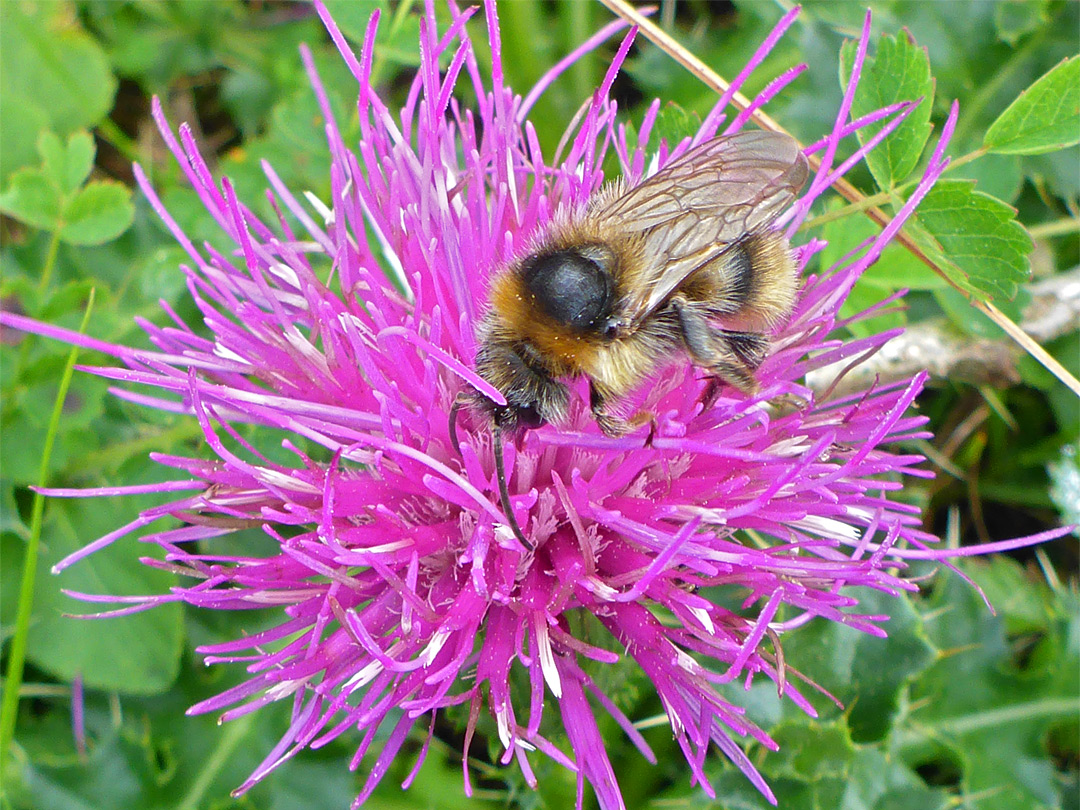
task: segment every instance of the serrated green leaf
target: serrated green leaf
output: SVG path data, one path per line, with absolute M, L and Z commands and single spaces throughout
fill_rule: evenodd
M 131 201 L 131 191 L 124 185 L 109 181 L 94 181 L 79 191 L 64 208 L 61 238 L 69 244 L 84 245 L 97 245 L 116 238 L 130 226 L 134 216 L 134 207 Z
M 933 103 L 934 87 L 927 50 L 916 45 L 910 34 L 906 31 L 895 37 L 883 35 L 879 41 L 875 57 L 866 59 L 852 104 L 851 117 L 855 119 L 897 102 L 923 99 L 921 103 L 896 130 L 867 155 L 866 162 L 878 186 L 883 189 L 890 189 L 907 178 L 917 165 L 931 128 L 929 121 Z M 841 81 L 846 87 L 856 52 L 855 42 L 847 41 L 841 51 L 840 67 Z M 859 141 L 864 144 L 883 128 L 885 122 L 878 122 L 858 130 Z
M 784 642 L 785 659 L 793 667 L 826 689 L 845 705 L 852 736 L 857 742 L 877 740 L 887 734 L 899 706 L 901 689 L 909 679 L 932 663 L 932 650 L 923 635 L 920 620 L 907 598 L 890 596 L 864 588 L 854 588 L 844 592 L 859 598 L 858 613 L 891 616 L 884 628 L 889 636 L 885 639 L 870 636 L 834 622 L 821 621 L 803 628 Z M 826 707 L 823 716 L 828 717 L 836 709 Z
M 62 194 L 67 195 L 77 190 L 89 175 L 92 168 L 96 150 L 92 137 L 84 130 L 72 134 L 65 145 L 53 132 L 43 132 L 37 145 L 43 161 L 42 166 L 44 174 L 59 188 Z
M 62 202 L 59 190 L 40 169 L 24 168 L 15 173 L 8 188 L 0 197 L 0 211 L 30 226 L 47 230 L 55 230 L 59 227 Z
M 1051 595 L 1045 584 L 1039 581 L 1040 574 L 1031 569 L 1025 569 L 1015 559 L 1004 556 L 996 556 L 987 559 L 979 568 L 979 583 L 988 600 L 1004 618 L 1006 630 L 1013 634 L 1025 633 L 1040 630 L 1048 624 L 1052 611 L 1050 607 Z
M 1042 624 L 1041 660 L 1037 666 L 1024 665 L 1023 650 L 1006 636 L 1011 604 L 1028 605 L 1029 599 L 1012 600 L 997 606 L 999 615 L 992 615 L 977 592 L 957 576 L 944 576 L 926 606 L 926 634 L 939 651 L 935 665 L 911 687 L 911 717 L 900 737 L 900 755 L 914 767 L 928 761 L 946 745 L 959 772 L 957 780 L 962 799 L 972 803 L 977 796 L 979 810 L 1048 810 L 1062 807 L 1059 780 L 1044 744 L 1046 731 L 1056 723 L 1074 721 L 1080 708 L 1075 685 L 1080 677 L 1080 650 L 1077 643 L 1080 620 L 1075 597 L 1066 592 L 1055 594 L 1061 605 L 1061 615 L 1047 615 Z M 987 564 L 984 560 L 964 563 L 963 570 L 980 582 Z M 1046 588 L 1035 581 L 1016 581 L 1017 587 Z
M 879 290 L 891 292 L 904 288 L 914 290 L 928 290 L 949 287 L 948 282 L 905 248 L 892 242 L 885 247 L 879 259 L 864 272 L 858 283 Z M 860 214 L 854 214 L 827 222 L 822 231 L 822 237 L 828 243 L 820 255 L 821 266 L 827 268 L 839 262 L 862 243 L 879 233 L 881 229 L 867 217 Z
M 1024 91 L 998 118 L 987 131 L 982 146 L 992 152 L 1004 154 L 1036 154 L 1053 151 L 1080 142 L 1080 57 L 1072 57 L 1064 60 L 1045 74 Z
M 994 9 L 994 25 L 999 37 L 1006 43 L 1013 45 L 1022 37 L 1036 30 L 1047 21 L 1049 0 L 999 0 Z
M 864 272 L 850 292 L 840 310 L 840 316 L 846 319 L 865 311 L 898 290 L 933 290 L 947 288 L 948 282 L 900 245 L 894 243 L 885 247 L 879 259 Z M 821 236 L 829 243 L 820 255 L 821 267 L 831 267 L 869 238 L 873 237 L 879 230 L 866 216 L 852 215 L 825 223 Z M 867 320 L 859 320 L 846 325 L 851 334 L 861 337 L 906 325 L 906 312 L 901 308 L 892 308 Z
M 64 134 L 81 127 L 93 127 L 107 114 L 112 105 L 118 84 L 101 46 L 73 23 L 67 4 L 51 3 L 33 4 L 6 2 L 0 4 L 0 86 L 25 98 L 49 100 L 41 107 L 47 114 L 53 129 Z
M 774 761 L 770 763 L 771 769 L 790 776 L 812 780 L 830 776 L 842 776 L 846 774 L 849 763 L 856 751 L 846 726 L 841 720 L 828 724 L 804 722 L 787 722 L 770 733 L 781 749 L 774 756 Z
M 988 195 L 974 190 L 974 184 L 968 181 L 939 181 L 922 202 L 916 212 L 915 226 L 910 231 L 920 246 L 930 250 L 952 279 L 967 289 L 980 292 L 988 298 L 1003 297 L 1011 300 L 1016 294 L 1018 285 L 1027 280 L 1030 274 L 1028 255 L 1032 248 L 1032 241 L 1024 229 L 1015 219 L 1015 209 Z M 930 237 L 932 243 L 927 243 L 926 236 Z
M 942 789 L 929 789 L 918 775 L 895 757 L 888 756 L 877 747 L 858 747 L 849 763 L 844 796 L 838 810 L 936 810 L 942 810 L 949 805 L 949 795 Z
M 881 796 L 873 806 L 873 810 L 944 810 L 952 804 L 950 798 L 944 791 L 934 790 L 925 786 L 912 786 L 889 792 Z
M 979 159 L 963 165 L 954 171 L 950 169 L 949 176 L 953 179 L 970 179 L 975 181 L 977 190 L 990 195 L 1008 204 L 1013 204 L 1020 193 L 1024 179 L 1024 172 L 1021 157 L 1016 155 L 985 154 Z

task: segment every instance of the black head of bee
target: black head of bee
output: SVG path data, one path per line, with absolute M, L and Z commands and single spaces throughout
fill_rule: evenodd
M 522 281 L 538 309 L 559 324 L 577 332 L 584 332 L 601 329 L 611 313 L 614 296 L 614 287 L 608 267 L 609 255 L 601 248 L 584 247 L 540 253 L 530 259 L 522 268 Z

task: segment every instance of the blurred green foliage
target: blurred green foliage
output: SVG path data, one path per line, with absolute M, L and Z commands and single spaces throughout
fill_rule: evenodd
M 258 205 L 266 184 L 259 161 L 267 159 L 290 187 L 327 196 L 329 157 L 296 46 L 308 42 L 336 109 L 350 110 L 356 89 L 310 7 L 300 2 L 0 2 L 0 289 L 4 306 L 75 329 L 91 288 L 98 294 L 91 335 L 110 342 L 139 341 L 134 316 L 160 321 L 159 298 L 197 324 L 180 271 L 181 253 L 140 195 L 132 195 L 131 161 L 142 163 L 174 216 L 194 240 L 220 238 L 154 137 L 148 99 L 158 93 L 172 122 L 189 120 L 213 167 L 234 180 L 241 198 Z M 865 595 L 864 610 L 891 614 L 885 641 L 817 622 L 790 636 L 786 660 L 843 702 L 843 710 L 816 695 L 819 720 L 808 719 L 764 684 L 727 692 L 782 744 L 781 752 L 749 751 L 787 809 L 890 810 L 1064 808 L 1079 804 L 1077 545 L 1059 540 L 1042 555 L 971 562 L 960 568 L 983 587 L 998 613 L 991 613 L 971 586 L 945 571 L 913 597 Z M 184 708 L 240 680 L 234 668 L 203 668 L 192 648 L 259 629 L 259 614 L 209 615 L 176 606 L 90 625 L 63 616 L 88 609 L 59 589 L 138 594 L 167 590 L 171 576 L 137 564 L 146 547 L 123 542 L 56 577 L 44 573 L 57 558 L 130 520 L 152 497 L 47 503 L 15 754 L 3 776 L 7 806 L 19 808 L 347 808 L 361 780 L 344 767 L 351 753 L 344 741 L 299 756 L 241 800 L 227 797 L 271 748 L 287 722 L 280 705 L 218 728 L 213 717 L 184 717 Z M 874 38 L 855 114 L 895 100 L 923 98 L 919 111 L 852 179 L 865 192 L 898 206 L 913 171 L 925 162 L 954 98 L 962 111 L 950 152 L 960 164 L 925 202 L 911 236 L 944 262 L 952 280 L 1021 317 L 1028 274 L 1044 280 L 1080 265 L 1078 115 L 1080 6 L 1066 0 L 915 2 L 872 2 Z M 920 403 L 938 439 L 920 446 L 945 468 L 931 483 L 909 482 L 905 497 L 925 507 L 929 527 L 965 540 L 1013 537 L 1077 518 L 1078 399 L 1029 358 L 1020 358 L 1020 384 L 994 389 L 939 379 Z M 104 380 L 75 376 L 47 476 L 55 487 L 130 484 L 163 480 L 148 451 L 199 453 L 199 430 L 190 420 L 107 396 Z M 3 467 L 0 473 L 0 622 L 7 641 L 14 618 L 32 494 L 66 346 L 5 333 L 0 368 Z M 808 143 L 830 128 L 854 51 L 844 44 L 863 24 L 861 3 L 808 1 L 797 23 L 749 81 L 748 95 L 791 64 L 807 62 L 808 72 L 770 105 L 769 113 Z M 720 795 L 714 803 L 689 784 L 683 759 L 663 725 L 645 732 L 661 763 L 648 768 L 613 724 L 606 735 L 629 807 L 768 807 L 752 786 L 717 755 L 706 764 Z M 520 92 L 611 16 L 597 3 L 519 0 L 499 6 L 508 81 Z M 852 331 L 937 320 L 968 335 L 1000 337 L 955 290 L 896 245 L 851 293 L 850 312 L 908 287 L 907 310 L 890 312 Z M 659 16 L 689 48 L 725 77 L 733 77 L 788 6 L 785 2 L 663 3 Z M 616 89 L 628 123 L 656 96 L 668 103 L 658 133 L 680 135 L 711 107 L 713 94 L 660 51 L 639 39 Z M 343 31 L 357 40 L 372 9 L 383 10 L 374 81 L 399 102 L 417 57 L 418 3 L 338 0 L 330 5 Z M 452 733 L 440 736 L 410 794 L 397 789 L 413 762 L 403 755 L 368 807 L 462 807 L 458 742 Z M 530 792 L 515 770 L 490 767 L 478 742 L 476 807 L 566 807 L 574 800 L 574 776 L 538 759 L 539 794 Z M 606 67 L 616 43 L 582 58 L 542 96 L 531 118 L 549 152 Z M 641 720 L 660 711 L 647 684 L 623 667 L 608 687 L 628 715 Z M 874 231 L 859 215 L 822 219 L 815 229 L 834 259 Z M 78 675 L 86 686 L 89 752 L 75 750 L 68 687 Z M 1077 374 L 1080 342 L 1074 330 L 1045 347 Z M 479 17 L 472 29 L 478 44 L 486 38 Z M 816 213 L 843 214 L 839 201 Z

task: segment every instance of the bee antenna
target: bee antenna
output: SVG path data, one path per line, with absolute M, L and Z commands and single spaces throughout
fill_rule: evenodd
M 459 456 L 461 455 L 459 438 L 457 432 L 456 426 L 458 411 L 468 402 L 469 396 L 461 391 L 456 397 L 451 406 L 448 418 L 448 430 L 451 443 L 455 451 Z
M 509 526 L 517 539 L 528 549 L 532 549 L 533 545 L 527 540 L 517 522 L 513 512 L 507 485 L 503 457 L 502 431 L 498 427 L 494 427 L 492 431 L 495 463 L 500 495 L 501 504 Z

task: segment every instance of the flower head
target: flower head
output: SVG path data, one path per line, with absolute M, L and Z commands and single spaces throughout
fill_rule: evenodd
M 8 315 L 4 322 L 97 348 L 121 359 L 123 367 L 87 369 L 105 377 L 158 390 L 160 397 L 118 389 L 117 395 L 145 405 L 194 414 L 212 458 L 154 457 L 180 474 L 175 483 L 127 490 L 189 492 L 78 552 L 61 568 L 138 528 L 167 552 L 163 565 L 184 578 L 170 593 L 138 599 L 118 614 L 177 600 L 218 611 L 275 605 L 281 622 L 260 633 L 200 648 L 208 663 L 244 663 L 247 681 L 191 709 L 234 718 L 272 701 L 292 700 L 292 723 L 240 792 L 297 752 L 360 731 L 354 768 L 380 735 L 381 750 L 356 803 L 368 797 L 414 726 L 430 737 L 439 711 L 467 705 L 466 755 L 483 711 L 490 714 L 505 753 L 535 785 L 530 760 L 537 750 L 578 773 L 579 796 L 589 782 L 604 809 L 624 806 L 597 724 L 596 706 L 611 715 L 648 760 L 650 746 L 593 678 L 599 667 L 639 666 L 653 684 L 696 781 L 711 792 L 702 764 L 712 742 L 771 800 L 772 794 L 735 740 L 750 738 L 775 749 L 771 739 L 719 693 L 717 685 L 771 678 L 788 699 L 814 713 L 779 653 L 783 635 L 816 616 L 882 636 L 881 616 L 860 614 L 846 584 L 893 593 L 915 588 L 901 576 L 907 559 L 940 558 L 914 507 L 892 500 L 903 475 L 926 475 L 919 456 L 893 453 L 884 446 L 922 434 L 923 418 L 908 413 L 924 377 L 839 398 L 804 383 L 810 370 L 850 366 L 880 348 L 894 333 L 851 340 L 837 338 L 839 306 L 861 272 L 874 261 L 942 172 L 955 108 L 921 181 L 891 224 L 839 264 L 803 278 L 794 313 L 774 331 L 755 397 L 713 385 L 685 359 L 662 368 L 634 401 L 657 415 L 654 436 L 607 437 L 596 428 L 584 389 L 574 387 L 568 423 L 527 432 L 503 449 L 511 505 L 530 545 L 517 541 L 500 504 L 490 428 L 477 414 L 461 418 L 460 456 L 449 438 L 449 413 L 463 390 L 501 397 L 472 368 L 490 277 L 526 249 L 558 211 L 582 205 L 606 183 L 608 163 L 631 185 L 720 131 L 735 131 L 801 72 L 801 65 L 779 76 L 742 112 L 730 117 L 729 99 L 796 17 L 789 12 L 694 135 L 674 144 L 652 138 L 659 102 L 638 122 L 636 143 L 619 120 L 609 90 L 634 36 L 626 35 L 607 75 L 567 137 L 565 155 L 552 163 L 543 153 L 527 117 L 533 102 L 575 53 L 523 98 L 503 84 L 495 7 L 484 7 L 491 44 L 491 79 L 482 78 L 466 27 L 474 9 L 458 13 L 442 33 L 430 13 L 421 24 L 421 64 L 402 111 L 390 111 L 369 83 L 378 12 L 356 56 L 321 5 L 318 10 L 359 85 L 360 143 L 344 143 L 307 51 L 303 55 L 323 111 L 332 163 L 332 200 L 299 199 L 265 166 L 279 220 L 265 224 L 208 170 L 186 125 L 174 137 L 157 104 L 153 112 L 167 142 L 211 216 L 237 247 L 232 254 L 194 245 L 164 208 L 140 170 L 139 183 L 192 261 L 183 271 L 208 333 L 198 333 L 176 316 L 171 327 L 142 324 L 156 351 L 109 345 Z M 854 122 L 847 118 L 868 43 L 866 27 L 835 128 L 807 150 L 817 169 L 803 195 L 777 222 L 791 238 L 820 195 L 905 118 L 912 105 L 897 104 Z M 261 425 L 295 456 L 292 465 L 273 462 L 234 429 L 239 422 Z M 228 537 L 245 526 L 265 532 L 265 553 L 237 557 Z M 847 160 L 836 161 L 839 142 L 875 120 L 887 124 Z M 735 613 L 705 598 L 708 588 L 730 589 L 744 597 L 745 613 Z M 800 268 L 825 246 L 793 239 Z M 477 106 L 465 109 L 454 95 L 459 82 L 471 83 Z M 581 46 L 592 49 L 621 27 L 613 23 Z M 563 751 L 544 732 L 561 726 L 570 744 Z M 511 683 L 528 683 L 528 701 L 512 698 Z M 586 619 L 607 634 L 576 634 Z

